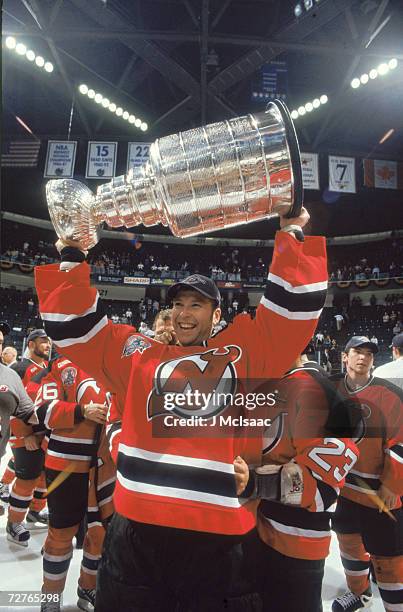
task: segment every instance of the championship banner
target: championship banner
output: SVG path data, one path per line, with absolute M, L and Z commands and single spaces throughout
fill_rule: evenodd
M 355 158 L 334 156 L 329 156 L 329 190 L 335 192 L 352 193 L 356 193 L 355 168 Z
M 286 62 L 278 60 L 275 60 L 267 64 L 263 65 L 260 74 L 253 84 L 252 89 L 252 101 L 257 102 L 261 102 L 262 100 L 279 99 L 286 100 L 288 89 L 288 71 Z
M 304 189 L 319 189 L 318 154 L 314 153 L 306 153 L 300 152 L 301 160 L 303 184 Z
M 77 145 L 77 141 L 56 141 L 50 140 L 48 143 L 47 152 L 44 175 L 45 178 L 56 178 L 65 177 L 69 178 L 73 177 Z
M 364 185 L 371 188 L 394 189 L 403 189 L 403 164 L 388 160 L 380 160 L 366 159 L 363 160 L 364 170 Z
M 109 179 L 113 178 L 115 174 L 117 151 L 117 142 L 107 142 L 89 141 L 88 146 L 86 170 L 86 178 L 105 179 Z
M 137 142 L 129 142 L 128 145 L 127 168 L 127 173 L 131 167 L 136 167 L 141 166 L 147 162 L 149 158 L 149 154 L 151 143 Z

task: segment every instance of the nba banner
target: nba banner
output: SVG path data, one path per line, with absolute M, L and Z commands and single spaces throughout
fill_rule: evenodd
M 364 185 L 371 188 L 394 189 L 403 189 L 403 163 L 399 163 L 395 161 L 366 159 L 363 160 L 364 170 Z
M 348 193 L 356 193 L 355 168 L 355 159 L 349 157 L 329 156 L 329 191 Z
M 140 166 L 147 162 L 149 158 L 149 154 L 151 143 L 137 142 L 129 142 L 128 144 L 127 171 L 131 168 Z
M 73 177 L 77 145 L 77 141 L 54 141 L 52 140 L 48 142 L 47 152 L 44 175 L 45 178 L 58 178 Z
M 300 152 L 301 159 L 302 171 L 303 185 L 304 189 L 319 189 L 318 155 L 319 154 L 313 153 L 308 153 Z
M 86 178 L 105 179 L 109 179 L 113 178 L 115 174 L 117 151 L 117 142 L 107 142 L 89 141 L 88 146 L 86 170 Z

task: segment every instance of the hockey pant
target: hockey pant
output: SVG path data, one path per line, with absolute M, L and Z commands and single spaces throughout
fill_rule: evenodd
M 46 491 L 46 484 L 43 469 L 45 455 L 42 449 L 32 451 L 28 451 L 24 448 L 13 448 L 12 451 L 14 456 L 15 472 L 16 477 L 10 493 L 8 515 L 9 522 L 22 522 L 25 518 L 28 508 L 39 513 L 46 505 L 46 500 L 43 496 Z
M 337 534 L 341 557 L 349 589 L 358 595 L 362 594 L 370 586 L 369 575 L 370 562 L 372 562 L 377 582 L 385 609 L 389 612 L 403 612 L 403 518 L 402 509 L 391 511 L 396 520 L 391 519 L 386 513 L 379 513 L 377 509 L 368 508 L 340 497 L 333 521 L 333 527 Z
M 242 537 L 181 530 L 134 522 L 116 513 L 107 529 L 98 575 L 95 612 L 106 612 L 117 609 L 126 612 L 212 612 L 261 612 L 261 604 L 258 595 L 250 590 L 250 586 L 243 576 Z
M 11 485 L 15 478 L 15 470 L 14 459 L 12 458 L 11 457 L 4 471 L 3 475 L 1 479 L 1 484 L 4 484 Z
M 79 585 L 85 589 L 95 589 L 98 566 L 101 555 L 105 531 L 102 521 L 107 519 L 107 513 L 111 511 L 111 502 L 107 501 L 103 506 L 102 511 L 98 504 L 96 493 L 97 481 L 95 467 L 89 473 L 79 474 L 73 473 L 48 495 L 49 517 L 49 527 L 48 536 L 45 542 L 43 558 L 43 582 L 42 591 L 61 593 L 64 589 L 73 550 L 72 541 L 78 531 L 80 523 L 87 513 L 87 529 L 84 540 L 83 549 L 83 555 L 80 572 Z M 48 486 L 56 479 L 60 472 L 46 469 L 46 477 Z M 102 480 L 98 477 L 98 487 L 106 489 Z

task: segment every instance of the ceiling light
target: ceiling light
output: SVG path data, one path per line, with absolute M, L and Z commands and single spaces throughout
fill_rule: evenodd
M 319 107 L 320 105 L 320 101 L 317 97 L 316 99 L 314 99 L 312 104 L 315 109 Z
M 129 118 L 129 113 L 126 111 L 124 111 L 122 117 L 124 120 L 128 120 Z
M 79 91 L 84 95 L 86 95 L 88 92 L 88 86 L 85 84 L 81 84 L 79 87 Z
M 112 103 L 110 103 L 108 108 L 110 108 L 108 109 L 112 112 L 115 112 L 117 107 L 116 108 L 116 104 Z
M 306 111 L 304 106 L 300 106 L 298 109 L 298 111 L 299 115 L 303 116 L 306 112 Z
M 8 36 L 6 39 L 5 43 L 6 45 L 9 49 L 13 49 L 15 48 L 17 43 L 15 38 L 11 36 Z
M 93 89 L 89 89 L 87 93 L 87 94 L 90 99 L 94 99 L 95 97 L 95 91 Z
M 44 66 L 45 71 L 49 72 L 49 73 L 53 72 L 53 70 L 54 68 L 52 63 L 50 62 L 46 62 Z
M 39 67 L 43 67 L 45 63 L 45 61 L 43 57 L 41 56 L 36 56 L 35 61 L 36 65 Z
M 117 116 L 122 116 L 123 112 L 123 109 L 121 107 L 117 107 L 115 112 Z
M 306 11 L 310 10 L 312 8 L 313 4 L 313 0 L 304 0 L 304 4 Z
M 305 104 L 305 109 L 307 112 L 311 112 L 313 109 L 313 104 L 311 102 L 307 102 L 309 103 Z
M 142 123 L 141 119 L 137 118 L 135 120 L 135 126 L 139 128 L 140 128 L 140 127 Z
M 369 75 L 370 79 L 374 79 L 377 78 L 378 74 L 378 71 L 375 69 L 371 69 L 369 73 Z
M 298 118 L 299 116 L 299 114 L 297 110 L 293 110 L 291 113 L 292 120 L 293 118 L 294 120 Z
M 31 50 L 28 50 L 26 53 L 26 58 L 30 61 L 34 61 L 36 56 L 35 57 L 35 53 Z
M 295 17 L 298 18 L 300 17 L 303 11 L 302 6 L 302 5 L 298 3 L 295 7 L 294 10 Z
M 360 80 L 361 83 L 364 84 L 368 83 L 369 78 L 368 74 L 365 73 L 361 75 Z
M 320 96 L 320 103 L 322 104 L 326 104 L 328 101 L 328 96 L 324 94 L 325 95 Z
M 103 98 L 102 94 L 98 93 L 97 92 L 94 98 L 95 103 L 100 104 L 102 102 Z
M 394 129 L 392 128 L 385 133 L 379 142 L 379 144 L 383 144 L 388 138 L 390 138 L 394 132 Z
M 130 115 L 128 121 L 130 122 L 128 123 L 134 124 L 136 119 L 134 115 Z
M 361 83 L 359 78 L 354 78 L 351 82 L 351 87 L 353 88 L 357 88 L 359 87 Z
M 393 70 L 394 69 L 396 68 L 398 64 L 398 60 L 395 58 L 391 58 L 393 59 L 389 60 L 388 65 L 389 69 Z
M 143 131 L 147 131 L 148 127 L 147 123 L 143 122 L 142 121 L 140 128 Z
M 379 65 L 377 69 L 379 74 L 382 75 L 384 75 L 388 73 L 389 72 L 389 68 L 388 64 L 384 63 L 383 63 Z
M 27 50 L 27 47 L 22 43 L 18 43 L 15 48 L 15 51 L 20 55 L 25 55 Z
M 103 98 L 102 101 L 102 106 L 105 108 L 109 107 L 110 102 L 108 98 Z

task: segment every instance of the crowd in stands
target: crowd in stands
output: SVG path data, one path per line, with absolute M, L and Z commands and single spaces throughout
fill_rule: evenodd
M 88 260 L 91 264 L 94 276 L 129 276 L 163 278 L 182 278 L 191 273 L 199 273 L 207 275 L 215 280 L 263 282 L 272 256 L 272 249 L 265 247 L 243 247 L 179 244 L 173 244 L 117 240 L 108 240 L 106 249 L 104 243 L 99 244 L 91 250 Z M 368 244 L 357 244 L 328 247 L 330 282 L 400 277 L 403 276 L 403 239 L 394 238 Z M 38 238 L 32 244 L 32 227 L 5 222 L 6 226 L 4 236 L 1 258 L 13 262 L 39 264 L 51 263 L 58 260 L 50 231 L 41 229 L 34 230 Z

